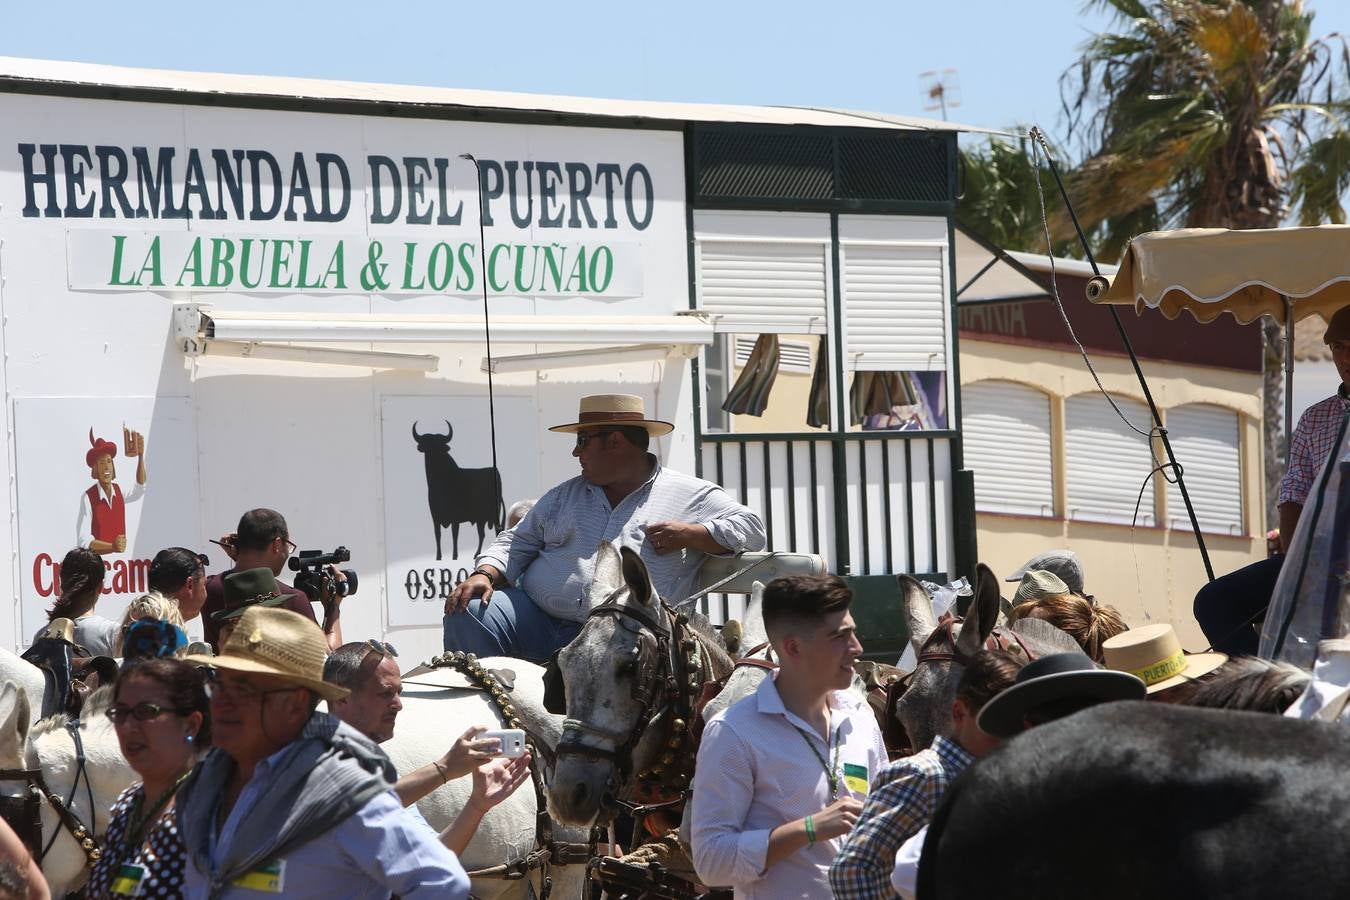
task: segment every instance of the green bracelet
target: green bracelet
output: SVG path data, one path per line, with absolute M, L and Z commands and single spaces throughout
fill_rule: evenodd
M 816 834 L 813 822 L 813 817 L 809 815 L 805 817 L 804 824 L 808 842 L 808 847 L 812 846 L 816 841 Z

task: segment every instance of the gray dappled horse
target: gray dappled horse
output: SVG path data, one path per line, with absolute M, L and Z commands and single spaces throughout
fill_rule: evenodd
M 1102 704 L 1017 735 L 952 783 L 932 820 L 919 867 L 918 900 L 997 897 L 1003 900 L 1182 898 L 1341 900 L 1350 886 L 1345 840 L 1350 831 L 1350 728 L 1338 723 L 1297 720 L 1274 715 L 1130 701 Z
M 607 542 L 601 542 L 597 551 L 594 576 L 587 598 L 590 613 L 578 636 L 558 654 L 558 669 L 565 692 L 565 715 L 549 797 L 550 814 L 571 825 L 608 824 L 621 808 L 658 804 L 684 797 L 692 774 L 694 759 L 693 720 L 704 686 L 722 681 L 731 672 L 732 662 L 710 622 L 695 611 L 677 614 L 662 602 L 639 555 L 627 547 L 618 552 Z
M 999 582 L 988 567 L 981 563 L 977 568 L 976 593 L 964 622 L 939 623 L 934 617 L 930 599 L 920 583 L 908 575 L 898 576 L 909 621 L 911 643 L 918 659 L 908 687 L 897 701 L 895 713 L 915 751 L 928 747 L 937 735 L 949 733 L 952 727 L 951 708 L 966 661 L 992 641 L 1012 652 L 1033 658 L 1060 652 L 1083 652 L 1069 635 L 1047 622 L 1035 619 L 1023 619 L 1010 626 L 996 626 L 1000 608 Z

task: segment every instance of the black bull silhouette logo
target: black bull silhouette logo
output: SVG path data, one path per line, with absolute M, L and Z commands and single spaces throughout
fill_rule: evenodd
M 481 553 L 487 527 L 491 527 L 495 533 L 502 531 L 505 515 L 500 474 L 495 467 L 465 468 L 458 465 L 450 454 L 449 446 L 453 433 L 452 425 L 446 419 L 447 431 L 444 435 L 432 433 L 418 434 L 416 420 L 412 426 L 412 434 L 420 452 L 424 455 L 428 504 L 434 528 L 437 560 L 442 560 L 442 528 L 449 528 L 452 541 L 452 559 L 458 559 L 458 532 L 460 524 L 469 523 L 477 526 L 478 544 L 474 554 L 475 558 Z

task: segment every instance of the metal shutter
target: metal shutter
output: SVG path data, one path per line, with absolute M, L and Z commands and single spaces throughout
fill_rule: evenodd
M 945 296 L 945 248 L 930 246 L 901 246 L 850 242 L 840 246 L 845 357 L 851 370 L 874 371 L 945 370 L 948 312 Z
M 1242 504 L 1238 414 L 1232 410 L 1209 404 L 1190 404 L 1167 410 L 1165 421 L 1175 457 L 1182 467 L 1186 486 L 1202 530 L 1237 535 L 1245 534 Z M 1167 517 L 1169 527 L 1190 531 L 1191 525 L 1179 490 L 1173 483 L 1167 486 Z
M 720 332 L 812 334 L 825 334 L 829 296 L 829 220 L 827 216 L 781 214 L 777 216 L 731 212 L 717 213 L 699 212 L 695 222 L 698 308 L 715 316 L 715 328 Z
M 976 508 L 981 511 L 1048 516 L 1054 515 L 1054 502 L 1050 412 L 1050 397 L 1033 387 L 999 381 L 985 381 L 962 387 L 962 425 L 965 465 L 975 472 Z
M 1072 519 L 1125 524 L 1131 524 L 1141 489 L 1153 466 L 1148 439 L 1125 424 L 1102 395 L 1096 392 L 1069 397 L 1065 407 L 1065 455 L 1067 516 Z M 1121 411 L 1135 427 L 1147 431 L 1152 422 L 1147 407 L 1142 403 L 1112 394 Z M 1143 493 L 1137 524 L 1150 526 L 1157 523 L 1151 484 Z

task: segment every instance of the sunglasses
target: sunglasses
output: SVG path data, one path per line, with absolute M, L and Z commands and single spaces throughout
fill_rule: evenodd
M 366 656 L 373 652 L 382 656 L 387 657 L 397 658 L 398 654 L 393 645 L 387 642 L 369 639 L 365 642 L 367 652 Z
M 130 707 L 120 704 L 112 706 L 105 711 L 105 715 L 115 724 L 121 724 L 129 718 L 133 718 L 140 722 L 149 722 L 167 713 L 172 713 L 178 715 L 185 715 L 191 711 L 159 706 L 148 702 L 143 702 Z
M 580 450 L 584 449 L 593 438 L 602 437 L 606 437 L 615 432 L 603 430 L 588 433 L 577 432 L 575 449 Z

